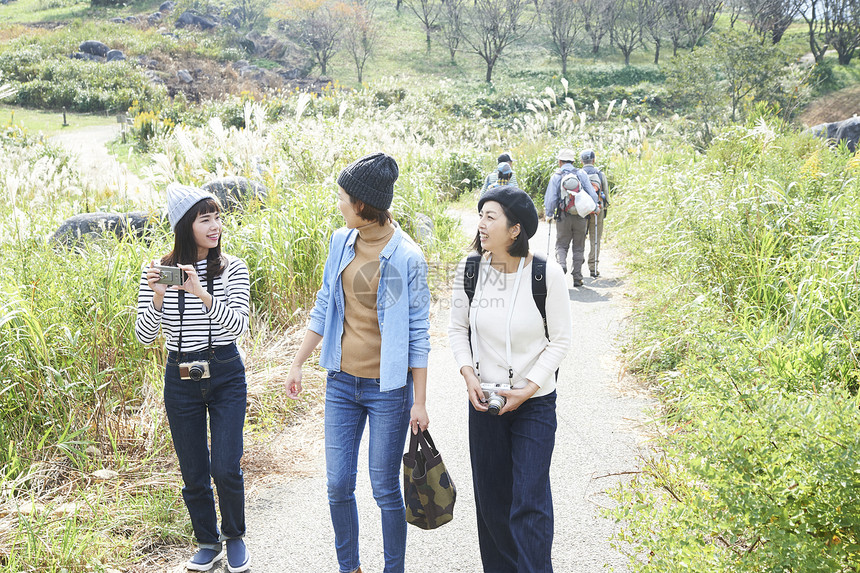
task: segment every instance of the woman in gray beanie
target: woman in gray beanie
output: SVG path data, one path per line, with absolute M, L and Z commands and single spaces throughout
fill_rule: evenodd
M 370 420 L 369 465 L 373 494 L 381 513 L 385 564 L 384 573 L 404 572 L 406 533 L 405 510 L 399 477 L 407 430 L 427 429 L 429 421 L 425 406 L 429 337 L 429 293 L 426 261 L 418 245 L 392 221 L 390 211 L 394 183 L 399 173 L 395 159 L 383 153 L 374 153 L 349 164 L 338 177 L 339 195 L 338 206 L 346 225 L 333 234 L 320 288 L 304 340 L 296 354 L 286 382 L 288 396 L 295 399 L 301 391 L 302 366 L 321 342 L 320 365 L 328 370 L 325 404 L 325 438 L 328 496 L 340 573 L 360 571 L 357 506 L 354 495 L 356 482 L 358 450 L 365 423 Z
M 245 543 L 244 484 L 240 461 L 243 451 L 243 430 L 247 398 L 245 367 L 235 341 L 249 328 L 249 269 L 241 259 L 227 255 L 221 251 L 222 226 L 219 201 L 210 193 L 195 187 L 172 184 L 167 187 L 168 218 L 174 234 L 174 249 L 165 256 L 144 266 L 139 287 L 135 335 L 143 344 L 150 344 L 163 331 L 168 352 L 164 381 L 164 401 L 172 437 L 184 484 L 182 491 L 199 549 L 185 565 L 188 570 L 207 571 L 226 554 L 230 573 L 246 571 L 251 567 Z M 221 527 L 219 532 L 212 486 L 213 479 L 217 489 L 221 516 Z M 207 437 L 207 415 L 209 420 L 209 433 Z
M 541 254 L 529 252 L 529 240 L 538 229 L 538 215 L 533 201 L 525 192 L 511 185 L 488 190 L 478 202 L 479 224 L 472 246 L 476 252 L 462 263 L 454 282 L 449 328 L 450 345 L 465 382 L 469 400 L 469 440 L 478 527 L 478 540 L 485 573 L 552 573 L 553 512 L 549 473 L 556 429 L 556 372 L 571 344 L 572 330 L 568 293 L 562 268 Z

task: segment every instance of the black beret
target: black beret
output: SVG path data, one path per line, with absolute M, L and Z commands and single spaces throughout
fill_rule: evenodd
M 513 185 L 505 185 L 490 189 L 481 197 L 478 203 L 478 212 L 486 201 L 494 201 L 499 203 L 507 210 L 513 224 L 520 223 L 528 238 L 532 238 L 537 231 L 539 218 L 534 202 L 528 194 Z

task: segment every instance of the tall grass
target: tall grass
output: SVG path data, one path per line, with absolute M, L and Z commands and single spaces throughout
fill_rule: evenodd
M 854 571 L 860 564 L 860 460 L 857 336 L 860 332 L 858 272 L 860 257 L 860 183 L 857 158 L 843 148 L 832 150 L 808 135 L 783 133 L 764 123 L 725 131 L 703 156 L 685 148 L 650 154 L 646 162 L 626 164 L 619 217 L 623 219 L 621 236 L 643 285 L 641 326 L 629 350 L 632 367 L 650 378 L 664 405 L 662 454 L 647 462 L 645 472 L 618 493 L 621 504 L 614 514 L 626 523 L 617 540 L 630 551 L 632 568 L 637 571 Z

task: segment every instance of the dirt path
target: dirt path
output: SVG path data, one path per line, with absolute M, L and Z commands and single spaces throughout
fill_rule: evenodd
M 615 528 L 614 522 L 601 516 L 600 508 L 613 505 L 606 493 L 620 478 L 606 475 L 636 470 L 643 445 L 645 410 L 650 403 L 646 393 L 625 378 L 619 359 L 619 341 L 628 323 L 627 279 L 610 244 L 603 251 L 599 279 L 586 279 L 585 287 L 570 290 L 571 307 L 575 322 L 574 338 L 579 346 L 588 340 L 585 351 L 571 351 L 561 368 L 558 395 L 558 430 L 552 472 L 555 511 L 554 570 L 581 573 L 604 571 L 607 565 L 618 571 L 626 571 L 626 559 L 610 547 L 609 538 Z M 287 571 L 337 571 L 326 493 L 322 439 L 322 412 L 315 412 L 299 427 L 287 429 L 290 454 L 305 461 L 294 475 L 270 479 L 252 474 L 265 468 L 249 468 L 248 477 L 260 484 L 248 492 L 247 517 L 247 542 L 252 556 L 253 572 L 264 573 Z M 433 350 L 430 358 L 428 408 L 435 440 L 459 489 L 454 521 L 435 531 L 423 531 L 409 526 L 406 571 L 480 572 L 466 427 L 467 407 L 464 386 L 447 343 L 448 300 L 442 300 L 433 310 L 431 333 Z M 380 573 L 383 569 L 381 529 L 367 474 L 366 438 L 360 455 L 357 491 L 362 566 L 365 573 Z M 546 251 L 548 230 L 544 222 L 532 242 L 532 249 Z M 474 232 L 474 215 L 462 214 L 469 236 Z M 226 572 L 226 562 L 214 571 Z
M 74 158 L 81 172 L 86 185 L 97 190 L 110 189 L 117 197 L 126 198 L 142 209 L 152 206 L 157 198 L 152 188 L 130 171 L 108 152 L 106 144 L 120 136 L 120 125 L 109 125 L 77 129 L 52 136 L 48 140 L 66 149 Z
M 809 127 L 824 123 L 839 121 L 850 118 L 855 115 L 860 114 L 860 86 L 852 86 L 832 93 L 811 103 L 808 107 L 798 118 L 801 123 Z

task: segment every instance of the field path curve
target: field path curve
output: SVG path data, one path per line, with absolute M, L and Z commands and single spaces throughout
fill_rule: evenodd
M 637 470 L 647 445 L 645 427 L 651 399 L 643 388 L 624 376 L 619 347 L 629 323 L 629 283 L 611 243 L 604 246 L 599 279 L 585 278 L 585 287 L 573 289 L 568 275 L 575 344 L 588 344 L 585 353 L 571 351 L 562 365 L 558 387 L 558 429 L 551 477 L 555 506 L 554 570 L 559 573 L 587 573 L 611 570 L 627 571 L 626 558 L 611 548 L 609 538 L 617 524 L 601 516 L 600 508 L 614 503 L 605 492 L 626 476 L 620 474 Z M 252 558 L 252 572 L 263 573 L 290 571 L 333 572 L 338 571 L 326 494 L 321 411 L 316 411 L 298 425 L 285 430 L 293 436 L 285 454 L 304 460 L 299 469 L 285 476 L 262 477 L 249 489 L 247 508 L 247 542 Z M 466 391 L 447 342 L 448 303 L 443 296 L 432 312 L 428 407 L 433 437 L 459 490 L 454 520 L 435 531 L 423 531 L 409 525 L 406 572 L 481 572 L 468 451 Z M 384 567 L 380 524 L 367 473 L 366 435 L 360 457 L 357 489 L 362 567 L 365 573 L 381 573 Z M 532 241 L 532 250 L 546 251 L 548 229 L 544 221 Z M 477 219 L 473 213 L 458 213 L 469 237 L 473 235 Z M 249 476 L 264 469 L 258 466 L 247 469 Z M 226 571 L 226 560 L 214 570 L 219 573 Z
M 49 141 L 61 147 L 73 156 L 85 182 L 90 187 L 100 191 L 109 189 L 119 197 L 126 197 L 141 209 L 151 207 L 157 196 L 150 185 L 142 180 L 108 152 L 106 145 L 121 135 L 120 125 L 116 125 L 93 126 L 69 130 L 49 137 Z

